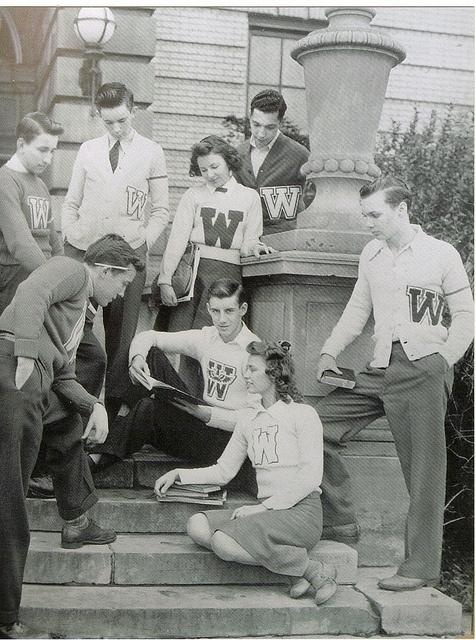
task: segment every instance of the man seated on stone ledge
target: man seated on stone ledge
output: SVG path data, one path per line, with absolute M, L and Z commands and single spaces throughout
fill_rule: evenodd
M 190 461 L 199 465 L 210 465 L 222 454 L 234 428 L 237 411 L 259 399 L 248 393 L 243 375 L 248 357 L 246 346 L 259 338 L 246 327 L 242 320 L 248 309 L 246 293 L 241 284 L 228 278 L 215 280 L 209 288 L 207 306 L 213 325 L 201 329 L 175 332 L 145 331 L 136 335 L 130 347 L 129 360 L 130 386 L 123 398 L 124 402 L 104 444 L 96 446 L 90 457 L 93 471 L 138 451 L 147 443 L 164 452 Z M 166 354 L 179 354 L 193 357 L 200 363 L 204 380 L 203 399 L 209 404 L 197 405 L 182 401 L 172 404 L 161 399 L 147 388 L 147 375 L 187 392 L 187 387 L 170 363 Z M 238 484 L 252 493 L 256 493 L 256 482 L 251 465 L 245 464 Z
M 356 377 L 356 386 L 351 390 L 338 388 L 319 402 L 317 408 L 324 427 L 324 453 L 323 508 L 326 537 L 349 542 L 357 539 L 359 532 L 350 496 L 351 481 L 339 452 L 341 446 L 378 417 L 386 415 L 394 440 L 410 499 L 406 531 L 405 559 L 394 576 L 379 581 L 380 588 L 396 591 L 416 589 L 438 582 L 440 570 L 446 478 L 445 411 L 453 380 L 452 367 L 463 355 L 473 337 L 473 301 L 469 281 L 460 256 L 452 245 L 427 235 L 418 225 L 410 224 L 411 192 L 402 180 L 388 176 L 365 185 L 360 190 L 362 213 L 373 239 L 364 248 L 360 258 L 358 279 L 351 297 L 339 321 L 322 349 L 317 374 L 319 380 L 325 370 L 339 372 L 335 359 L 363 330 L 371 313 L 375 322 L 373 359 Z M 442 321 L 445 303 L 451 316 L 451 326 L 447 329 Z M 369 467 L 369 482 L 373 481 Z

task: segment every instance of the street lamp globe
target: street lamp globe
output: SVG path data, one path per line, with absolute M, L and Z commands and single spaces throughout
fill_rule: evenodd
M 82 7 L 79 11 L 77 16 L 74 21 L 74 30 L 78 38 L 84 43 L 87 48 L 99 48 L 110 40 L 114 33 L 116 26 L 114 15 L 110 8 L 104 7 Z

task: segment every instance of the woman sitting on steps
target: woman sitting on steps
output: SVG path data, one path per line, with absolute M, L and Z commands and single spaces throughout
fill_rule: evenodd
M 291 576 L 297 583 L 290 589 L 293 597 L 302 595 L 309 583 L 315 588 L 315 604 L 322 604 L 336 592 L 335 567 L 310 559 L 308 553 L 320 539 L 322 530 L 322 515 L 319 486 L 322 478 L 323 458 L 322 426 L 316 411 L 308 405 L 299 403 L 300 395 L 294 384 L 294 365 L 288 352 L 289 343 L 267 345 L 258 341 L 248 344 L 249 359 L 245 377 L 249 392 L 261 394 L 261 406 L 242 410 L 231 439 L 215 465 L 203 468 L 172 470 L 160 477 L 155 483 L 155 492 L 164 494 L 177 479 L 186 484 L 210 483 L 224 485 L 234 477 L 248 454 L 256 473 L 259 504 L 241 506 L 234 510 L 211 510 L 197 513 L 190 518 L 187 525 L 188 534 L 196 543 L 211 550 L 223 560 L 263 566 L 275 573 Z

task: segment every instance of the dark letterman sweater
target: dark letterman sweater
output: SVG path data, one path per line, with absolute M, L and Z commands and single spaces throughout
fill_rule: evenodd
M 292 139 L 280 132 L 259 170 L 257 176 L 254 175 L 250 156 L 251 146 L 249 140 L 238 147 L 238 152 L 243 162 L 242 167 L 235 174 L 237 181 L 246 186 L 257 190 L 261 198 L 263 217 L 263 235 L 279 232 L 296 228 L 296 214 L 304 208 L 302 196 L 305 178 L 300 172 L 302 165 L 307 161 L 309 153 L 306 148 Z
M 20 284 L 12 301 L 0 317 L 0 331 L 6 331 L 14 335 L 14 355 L 37 359 L 43 364 L 52 383 L 52 389 L 65 400 L 72 404 L 75 409 L 86 414 L 91 413 L 94 404 L 98 402 L 97 398 L 89 394 L 78 382 L 75 375 L 75 360 L 77 348 L 82 336 L 86 311 L 89 299 L 93 292 L 91 278 L 85 265 L 65 256 L 55 256 L 32 272 L 27 279 Z

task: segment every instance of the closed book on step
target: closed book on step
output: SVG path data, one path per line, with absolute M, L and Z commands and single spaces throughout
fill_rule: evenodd
M 226 490 L 217 485 L 181 485 L 178 483 L 174 483 L 165 494 L 159 493 L 154 491 L 156 499 L 161 502 L 178 502 L 211 505 L 223 505 L 226 500 L 227 494 Z

